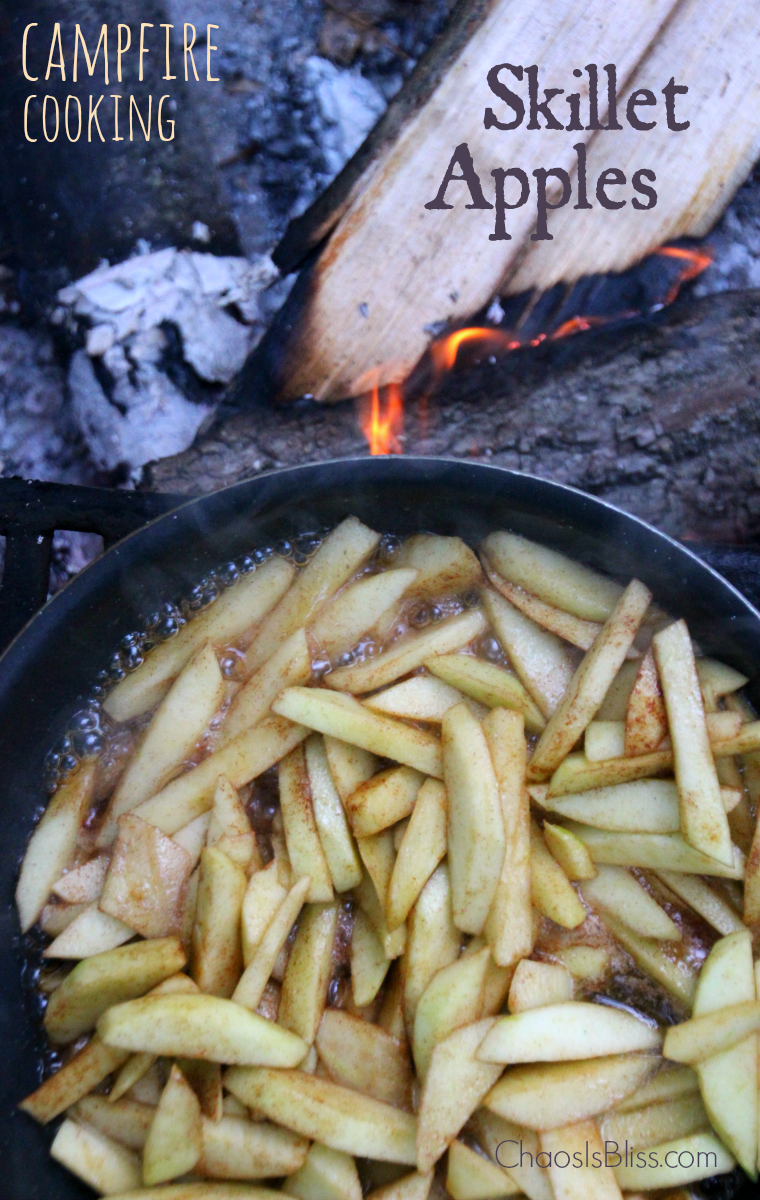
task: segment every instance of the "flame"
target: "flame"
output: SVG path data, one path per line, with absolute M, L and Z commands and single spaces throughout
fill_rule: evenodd
M 403 453 L 400 437 L 403 430 L 404 411 L 401 386 L 397 383 L 390 383 L 382 388 L 377 382 L 372 386 L 368 405 L 362 423 L 362 430 L 368 442 L 371 456 Z
M 469 326 L 455 330 L 433 342 L 430 349 L 434 385 L 456 366 L 461 348 L 469 345 L 475 349 L 486 349 L 491 353 L 503 353 L 530 346 L 535 347 L 546 341 L 555 341 L 617 321 L 642 315 L 638 310 L 624 310 L 608 315 L 579 315 L 564 321 L 555 330 L 540 333 L 532 338 L 521 338 L 515 332 L 489 327 Z M 401 440 L 404 418 L 402 379 L 408 374 L 409 364 L 390 363 L 366 372 L 357 391 L 366 391 L 368 396 L 363 405 L 361 425 L 372 455 L 402 454 L 403 450 Z M 714 256 L 708 247 L 691 247 L 664 245 L 653 253 L 682 261 L 683 265 L 676 279 L 657 308 L 665 307 L 675 300 L 683 284 L 695 278 L 711 265 Z M 430 395 L 428 391 L 420 399 L 419 412 L 424 438 L 427 421 L 427 402 Z
M 674 246 L 662 246 L 656 253 L 662 256 L 675 258 L 683 260 L 685 264 L 679 276 L 666 295 L 663 305 L 669 305 L 675 300 L 683 284 L 695 278 L 712 264 L 714 255 L 707 249 L 678 247 Z

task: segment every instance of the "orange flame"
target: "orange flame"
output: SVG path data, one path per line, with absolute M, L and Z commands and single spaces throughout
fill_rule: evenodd
M 664 305 L 668 305 L 675 300 L 682 285 L 700 275 L 713 261 L 713 254 L 707 249 L 688 248 L 672 246 L 663 246 L 656 252 L 660 255 L 683 260 L 685 264 L 681 273 L 665 297 Z
M 527 346 L 537 346 L 546 341 L 555 341 L 617 321 L 640 315 L 638 310 L 626 310 L 607 315 L 576 316 L 565 321 L 551 332 L 543 332 L 532 338 L 523 340 L 513 332 L 487 327 L 466 327 L 458 329 L 434 341 L 429 348 L 435 381 L 455 367 L 462 346 L 487 349 L 492 353 L 509 352 Z M 369 401 L 365 405 L 361 420 L 362 430 L 368 442 L 371 455 L 403 454 L 401 439 L 404 417 L 402 384 L 395 381 L 380 385 L 381 378 L 388 378 L 389 371 L 380 367 L 362 378 L 369 383 Z M 659 307 L 665 307 L 675 300 L 683 284 L 697 277 L 714 261 L 709 247 L 686 247 L 664 245 L 653 253 L 683 261 L 683 267 Z M 423 426 L 426 422 L 428 393 L 422 397 L 420 412 Z
M 403 420 L 404 416 L 402 392 L 400 385 L 392 382 L 382 389 L 377 383 L 371 389 L 369 404 L 362 422 L 362 430 L 368 441 L 371 455 L 399 454 L 403 452 L 400 436 L 403 430 Z

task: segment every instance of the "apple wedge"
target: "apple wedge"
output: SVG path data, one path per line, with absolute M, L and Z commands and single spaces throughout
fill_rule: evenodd
M 624 755 L 625 735 L 625 728 L 622 722 L 598 720 L 590 721 L 586 729 L 584 737 L 584 751 L 588 762 L 596 762 L 619 758 Z
M 416 598 L 426 598 L 463 592 L 476 586 L 481 576 L 481 566 L 476 556 L 461 538 L 422 533 L 412 536 L 404 541 L 394 562 L 395 567 L 417 569 L 418 575 L 409 593 Z
M 243 963 L 247 968 L 269 925 L 288 893 L 287 889 L 278 881 L 277 862 L 273 860 L 267 867 L 253 873 L 248 883 L 242 905 L 241 922 Z
M 248 882 L 242 868 L 219 849 L 211 847 L 204 850 L 201 857 L 200 876 L 195 921 L 192 934 L 192 976 L 202 992 L 228 999 L 236 988 L 242 971 L 241 910 Z
M 310 637 L 323 653 L 334 660 L 355 646 L 361 637 L 383 623 L 383 618 L 397 610 L 398 603 L 419 576 L 415 569 L 383 570 L 383 572 L 360 579 L 343 590 L 331 601 L 323 607 L 309 630 Z
M 625 720 L 624 753 L 628 757 L 655 751 L 668 732 L 667 712 L 653 654 L 651 648 L 642 660 L 629 700 Z
M 490 958 L 490 948 L 486 946 L 474 954 L 464 955 L 438 972 L 432 979 L 421 996 L 416 1008 L 412 1044 L 416 1069 L 419 1079 L 425 1079 L 435 1046 L 455 1030 L 478 1020 L 482 1012 L 485 978 Z
M 656 875 L 673 893 L 685 902 L 723 936 L 736 932 L 741 932 L 745 926 L 741 919 L 731 905 L 699 877 L 673 871 L 657 871 Z
M 305 1138 L 264 1121 L 253 1122 L 246 1118 L 223 1116 L 219 1121 L 212 1121 L 207 1118 L 202 1118 L 202 1152 L 196 1167 L 196 1174 L 216 1179 L 247 1180 L 270 1178 L 294 1172 L 304 1166 L 309 1145 Z
M 287 686 L 299 686 L 307 683 L 312 676 L 312 656 L 310 652 L 305 631 L 298 628 L 247 681 L 235 696 L 224 721 L 218 745 L 225 745 L 240 733 L 257 725 L 270 711 L 272 702 Z
M 586 920 L 586 910 L 564 871 L 545 845 L 542 835 L 535 822 L 531 821 L 530 834 L 531 898 L 536 909 L 564 928 L 573 929 L 581 925 Z
M 265 931 L 233 993 L 233 998 L 236 1003 L 252 1010 L 258 1007 L 278 957 L 300 912 L 311 885 L 310 876 L 304 876 L 294 884 L 276 911 Z
M 66 1119 L 60 1127 L 50 1149 L 51 1156 L 100 1194 L 111 1195 L 117 1193 L 129 1192 L 139 1187 L 142 1180 L 139 1155 L 125 1146 L 88 1126 Z
M 597 868 L 597 878 L 584 882 L 581 889 L 584 897 L 592 906 L 605 914 L 611 914 L 641 936 L 665 941 L 679 941 L 683 938 L 680 929 L 654 899 L 626 869 L 618 866 L 602 865 Z
M 532 699 L 518 677 L 502 667 L 469 654 L 444 654 L 425 662 L 427 669 L 441 680 L 464 693 L 472 699 L 490 709 L 504 707 L 523 714 L 526 728 L 532 733 L 541 733 L 546 723 L 541 711 Z
M 670 1189 L 732 1171 L 736 1165 L 735 1160 L 715 1134 L 706 1131 L 659 1145 L 646 1152 L 635 1153 L 635 1162 L 622 1163 L 614 1168 L 618 1184 L 627 1192 L 647 1192 L 658 1189 Z
M 275 716 L 267 718 L 252 729 L 245 731 L 204 760 L 200 764 L 171 782 L 156 795 L 139 806 L 134 814 L 168 834 L 174 833 L 212 807 L 217 783 L 220 776 L 225 776 L 235 788 L 241 787 L 267 770 L 308 736 L 308 730 L 280 717 Z
M 373 754 L 336 737 L 325 735 L 324 739 L 329 768 L 335 785 L 342 802 L 345 804 L 356 789 L 373 775 L 377 769 L 377 760 Z
M 594 827 L 619 832 L 674 833 L 680 830 L 677 784 L 671 780 L 643 779 L 560 796 L 547 795 L 542 804 L 549 811 Z
M 500 576 L 486 558 L 484 565 L 486 575 L 493 587 L 512 604 L 540 626 L 580 649 L 588 650 L 601 630 L 601 623 L 583 619 L 547 603 L 532 593 Z
M 693 848 L 678 834 L 620 833 L 598 829 L 568 821 L 567 826 L 585 843 L 595 864 L 607 864 L 655 870 L 669 870 L 688 874 L 709 875 L 738 880 L 744 879 L 745 859 L 738 847 L 733 846 L 733 863 L 729 867 Z
M 413 1030 L 417 1005 L 421 996 L 436 973 L 459 958 L 461 936 L 453 921 L 451 886 L 448 868 L 444 862 L 436 870 L 423 888 L 410 914 L 408 922 L 408 940 L 403 960 L 404 974 L 404 1013 L 408 1031 Z
M 186 962 L 186 957 L 178 938 L 164 938 L 134 943 L 85 959 L 76 966 L 51 996 L 45 1014 L 44 1025 L 51 1042 L 70 1043 L 94 1027 L 102 1013 L 112 1005 L 140 996 L 159 983 L 182 969 Z
M 444 714 L 450 708 L 466 699 L 465 694 L 433 675 L 415 675 L 410 678 L 387 688 L 365 699 L 364 704 L 374 711 L 391 716 L 434 724 L 440 724 Z M 475 715 L 487 715 L 482 706 L 470 701 L 476 710 Z
M 182 911 L 187 885 L 193 866 L 190 854 L 159 829 L 143 820 L 135 813 L 124 813 L 117 821 L 117 835 L 110 864 L 99 901 L 99 909 L 149 939 L 169 936 L 180 932 Z
M 421 632 L 409 635 L 379 655 L 355 666 L 340 667 L 326 675 L 326 684 L 336 689 L 358 695 L 379 689 L 410 673 L 438 655 L 447 655 L 471 643 L 485 632 L 488 624 L 480 608 L 462 613 L 430 626 Z
M 405 1044 L 380 1027 L 345 1012 L 329 1009 L 323 1015 L 316 1037 L 316 1047 L 322 1064 L 335 1082 L 399 1108 L 410 1108 L 412 1073 L 408 1051 Z
M 540 1135 L 541 1152 L 549 1158 L 548 1172 L 555 1200 L 622 1200 L 622 1194 L 611 1165 L 608 1165 L 606 1150 L 596 1122 L 591 1118 L 565 1127 L 543 1131 Z M 568 1165 L 572 1163 L 572 1169 L 567 1170 L 565 1162 L 558 1161 L 560 1155 L 564 1155 Z
M 86 1095 L 69 1111 L 72 1118 L 90 1126 L 109 1137 L 132 1149 L 143 1150 L 156 1110 L 152 1106 L 133 1100 L 124 1098 L 112 1103 L 107 1097 L 100 1095 Z
M 214 804 L 209 816 L 207 835 L 207 845 L 224 853 L 244 871 L 248 871 L 252 864 L 261 867 L 261 860 L 253 831 L 244 806 L 237 791 L 223 775 L 217 782 L 214 794 Z
M 600 1128 L 605 1141 L 616 1143 L 618 1147 L 625 1147 L 627 1142 L 629 1150 L 645 1150 L 663 1143 L 688 1136 L 710 1128 L 709 1118 L 698 1091 L 663 1103 L 651 1104 L 643 1108 L 628 1110 L 624 1112 L 612 1111 L 600 1118 Z
M 713 1127 L 743 1168 L 754 1180 L 757 1176 L 758 1140 L 758 1035 L 754 1034 L 699 1064 L 697 1070 L 702 1097 Z M 694 1005 L 695 1021 L 725 1018 L 731 1009 L 748 1006 L 760 1009 L 760 1004 L 755 1000 L 756 990 L 752 958 L 752 939 L 749 930 L 731 934 L 717 942 L 708 956 L 701 971 Z
M 303 875 L 309 875 L 311 883 L 308 899 L 310 903 L 329 902 L 334 898 L 333 884 L 317 826 L 312 795 L 303 746 L 297 746 L 278 763 L 278 778 L 280 802 L 288 853 L 292 868 L 297 878 Z
M 555 1200 L 546 1169 L 538 1166 L 536 1159 L 540 1149 L 538 1134 L 526 1128 L 505 1120 L 486 1108 L 480 1108 L 472 1119 L 472 1127 L 479 1142 L 494 1161 L 498 1163 L 508 1179 L 516 1184 L 519 1190 L 532 1200 Z
M 422 1173 L 429 1171 L 454 1139 L 496 1081 L 501 1071 L 500 1065 L 485 1062 L 477 1057 L 477 1049 L 494 1024 L 494 1018 L 488 1018 L 457 1029 L 435 1047 L 432 1056 L 420 1099 L 417 1132 L 417 1169 Z
M 58 1071 L 49 1077 L 32 1093 L 19 1103 L 19 1107 L 41 1123 L 47 1123 L 75 1104 L 101 1083 L 107 1076 L 121 1067 L 129 1057 L 129 1052 L 105 1045 L 99 1037 L 95 1036 Z
M 444 786 L 440 781 L 428 779 L 422 785 L 395 860 L 388 889 L 386 905 L 388 927 L 393 930 L 404 922 L 425 884 L 446 853 L 448 800 Z
M 228 1000 L 202 994 L 189 995 L 149 996 L 113 1006 L 101 1017 L 98 1026 L 99 1037 L 108 1045 L 133 1051 L 144 1051 L 159 1055 L 192 1057 L 230 1064 L 292 1067 L 301 1062 L 309 1049 L 300 1037 Z
M 585 620 L 603 622 L 610 616 L 623 591 L 621 586 L 580 563 L 558 552 L 519 535 L 505 532 L 496 532 L 489 535 L 482 544 L 482 550 L 502 577 L 530 592 L 546 602 Z
M 530 822 L 529 800 L 525 790 L 527 752 L 522 715 L 497 708 L 482 723 L 497 784 L 505 836 L 505 852 L 497 885 L 484 929 L 485 937 L 491 946 L 495 964 L 508 968 L 531 952 L 533 945 L 533 917 L 531 899 Z
M 213 647 L 207 642 L 184 668 L 159 706 L 117 786 L 110 801 L 98 838 L 99 846 L 109 846 L 116 837 L 118 818 L 158 792 L 162 787 L 190 756 L 223 699 L 225 684 Z
M 354 574 L 372 554 L 381 537 L 351 515 L 330 532 L 279 603 L 261 623 L 246 652 L 245 669 L 247 678 L 259 669 L 295 631 L 309 624 L 324 605 Z
M 412 768 L 404 766 L 387 769 L 376 774 L 356 788 L 345 800 L 346 811 L 354 833 L 358 837 L 366 837 L 378 833 L 410 815 L 414 807 L 417 796 L 424 779 L 422 774 Z
M 281 557 L 273 557 L 220 596 L 214 603 L 181 628 L 173 638 L 156 646 L 139 668 L 130 673 L 114 687 L 104 701 L 104 710 L 116 721 L 127 721 L 151 710 L 163 697 L 184 666 L 207 641 L 217 648 L 235 643 L 247 630 L 255 626 L 285 593 L 296 573 L 294 565 Z
M 338 919 L 338 904 L 316 905 L 307 904 L 302 911 L 283 980 L 278 1019 L 279 1024 L 297 1034 L 309 1045 L 313 1043 L 325 1008 L 333 958 L 333 945 Z
M 191 1171 L 201 1156 L 203 1145 L 200 1102 L 179 1068 L 174 1063 L 148 1133 L 143 1155 L 143 1180 L 146 1185 L 153 1185 L 165 1182 Z
M 340 894 L 358 885 L 361 879 L 361 865 L 341 801 L 330 772 L 323 739 L 314 733 L 305 742 L 305 758 L 311 795 L 313 813 L 321 844 L 335 890 Z
M 354 1003 L 361 1008 L 371 1003 L 381 987 L 390 966 L 390 961 L 385 955 L 382 944 L 373 926 L 364 912 L 360 909 L 356 914 L 352 934 L 350 952 L 351 978 Z
M 505 851 L 504 825 L 498 786 L 484 731 L 466 706 L 461 704 L 446 712 L 442 725 L 442 741 L 444 776 L 449 806 L 448 835 L 448 855 L 451 874 L 454 920 L 459 929 L 474 934 L 482 933 L 500 877 Z
M 564 642 L 554 634 L 542 628 L 493 589 L 487 588 L 483 592 L 484 609 L 493 628 L 520 680 L 544 717 L 548 718 L 557 709 L 573 676 L 572 659 Z
M 80 827 L 92 802 L 96 765 L 95 760 L 88 760 L 69 776 L 53 796 L 35 829 L 25 852 L 15 896 L 22 932 L 27 932 L 38 919 L 54 886 L 69 863 L 75 847 Z
M 547 849 L 571 882 L 579 882 L 595 879 L 598 873 L 586 846 L 572 831 L 544 820 L 542 832 Z
M 478 1050 L 478 1056 L 482 1061 L 508 1063 L 539 1062 L 560 1062 L 647 1050 L 658 1050 L 663 1042 L 658 1029 L 626 1011 L 582 1001 L 571 1001 L 537 1008 L 498 1019 Z
M 53 959 L 72 959 L 81 960 L 114 949 L 135 937 L 136 930 L 121 921 L 100 911 L 96 900 L 82 908 L 65 928 L 43 952 L 43 957 Z
M 285 1179 L 282 1188 L 283 1193 L 301 1200 L 362 1200 L 362 1190 L 355 1162 L 352 1156 L 313 1142 L 310 1146 L 303 1165 Z
M 676 781 L 678 789 L 681 827 L 685 841 L 694 848 L 728 866 L 732 866 L 733 854 L 731 836 L 706 726 L 704 709 L 691 641 L 685 621 L 677 621 L 654 636 L 653 646 L 663 690 L 673 746 Z
M 513 976 L 509 990 L 508 1011 L 513 1014 L 544 1006 L 563 1003 L 573 999 L 573 977 L 563 964 L 542 962 L 523 959 L 518 964 Z
M 536 745 L 528 766 L 528 777 L 538 782 L 548 779 L 572 748 L 596 714 L 608 689 L 624 660 L 651 600 L 651 592 L 641 583 L 634 579 L 624 591 L 592 647 L 586 654 Z
M 499 1198 L 517 1194 L 520 1189 L 508 1177 L 503 1170 L 484 1155 L 475 1151 L 458 1139 L 449 1146 L 447 1162 L 446 1190 L 453 1200 L 499 1200 Z
M 440 741 L 430 733 L 409 726 L 400 721 L 373 712 L 351 696 L 321 688 L 287 688 L 272 706 L 275 712 L 297 721 L 314 730 L 352 744 L 373 754 L 388 758 L 438 778 L 442 777 Z
M 225 1087 L 246 1106 L 260 1110 L 270 1120 L 336 1150 L 384 1161 L 414 1164 L 417 1121 L 412 1115 L 372 1098 L 319 1077 L 298 1071 L 234 1067 L 225 1074 Z
M 653 1054 L 624 1054 L 575 1062 L 536 1064 L 514 1068 L 505 1074 L 484 1098 L 483 1105 L 503 1117 L 537 1131 L 559 1128 L 597 1116 L 638 1090 L 655 1075 L 660 1064 L 660 1058 Z

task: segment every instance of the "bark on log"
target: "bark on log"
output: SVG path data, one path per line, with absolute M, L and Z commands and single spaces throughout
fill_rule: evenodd
M 698 301 L 686 296 L 650 322 L 598 330 L 451 372 L 427 403 L 408 402 L 404 446 L 407 453 L 471 458 L 559 480 L 603 497 L 679 538 L 731 542 L 760 537 L 760 294 L 759 290 L 715 295 Z M 328 406 L 303 402 L 289 406 L 261 408 L 232 416 L 183 454 L 147 466 L 144 488 L 190 495 L 211 491 L 276 467 L 367 453 L 354 402 Z
M 350 396 L 371 386 L 373 371 L 385 382 L 406 377 L 426 348 L 437 324 L 465 324 L 496 295 L 624 268 L 668 239 L 707 233 L 749 170 L 760 149 L 760 121 L 752 114 L 760 101 L 759 45 L 755 0 L 730 0 L 718 9 L 703 0 L 653 0 L 645 5 L 610 4 L 608 0 L 560 0 L 541 9 L 530 0 L 493 0 L 486 6 L 464 2 L 478 12 L 456 53 L 433 48 L 418 92 L 409 84 L 380 128 L 314 209 L 301 218 L 280 251 L 280 261 L 290 266 L 334 224 L 326 246 L 306 270 L 278 322 L 255 355 L 262 374 L 283 399 L 309 394 L 328 401 Z M 529 126 L 494 98 L 485 77 L 498 64 L 538 64 L 539 88 L 556 87 L 553 115 Z M 528 202 L 506 213 L 506 238 L 495 230 L 492 167 L 520 167 L 531 187 Z M 465 145 L 485 190 L 480 197 L 453 182 L 444 198 L 449 211 L 429 210 L 455 147 Z M 600 73 L 599 126 L 592 115 L 585 75 L 577 83 L 581 117 L 569 121 L 563 91 L 574 92 L 573 66 L 598 63 Z M 549 201 L 568 205 L 549 216 L 550 242 L 533 242 L 541 168 L 550 167 Z M 656 89 L 655 127 L 643 131 L 641 110 L 632 114 L 638 130 L 627 123 L 628 99 L 643 88 Z M 691 95 L 674 114 L 679 126 L 666 119 L 661 89 L 674 72 Z M 625 169 L 626 188 L 599 194 L 595 183 L 612 164 Z M 619 125 L 607 109 L 605 63 L 616 64 Z M 633 177 L 641 168 L 660 194 L 655 207 L 632 192 Z M 584 147 L 588 143 L 587 202 L 581 201 Z M 515 94 L 527 97 L 528 86 L 504 74 Z M 500 128 L 486 127 L 484 112 L 489 107 L 501 123 Z M 553 169 L 563 169 L 574 187 L 564 191 Z M 440 52 L 446 61 L 438 79 L 431 66 Z M 502 179 L 512 203 L 520 184 Z M 602 208 L 624 200 L 619 213 Z

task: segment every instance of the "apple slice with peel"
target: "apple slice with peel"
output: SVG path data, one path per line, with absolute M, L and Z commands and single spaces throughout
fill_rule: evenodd
M 143 1180 L 146 1185 L 154 1185 L 168 1181 L 191 1170 L 200 1158 L 203 1148 L 203 1140 L 200 1103 L 179 1068 L 174 1064 L 158 1105 L 148 1133 L 143 1156 Z
M 503 1170 L 482 1154 L 478 1153 L 459 1140 L 455 1140 L 449 1147 L 446 1182 L 446 1190 L 454 1200 L 495 1200 L 499 1197 L 517 1194 L 519 1189 Z
M 577 1001 L 543 1006 L 498 1019 L 478 1050 L 478 1057 L 483 1061 L 508 1063 L 569 1061 L 637 1051 L 658 1049 L 662 1041 L 659 1030 L 628 1012 L 599 1004 Z
M 758 1135 L 758 1034 L 752 1034 L 738 1044 L 700 1064 L 697 1070 L 702 1097 L 714 1129 L 751 1178 L 757 1179 Z M 716 943 L 705 962 L 701 972 L 694 1005 L 694 1016 L 701 1016 L 725 1006 L 754 1000 L 756 995 L 753 967 L 751 933 L 747 931 L 730 934 Z
M 626 1054 L 576 1062 L 537 1064 L 516 1067 L 504 1075 L 485 1098 L 484 1105 L 504 1118 L 538 1131 L 573 1125 L 595 1116 L 639 1089 L 655 1075 L 661 1060 L 653 1054 L 635 1055 Z
M 494 1023 L 492 1017 L 459 1028 L 434 1048 L 419 1105 L 417 1136 L 417 1167 L 420 1172 L 430 1171 L 493 1086 L 500 1073 L 500 1065 L 483 1062 L 476 1057 L 478 1047 Z

